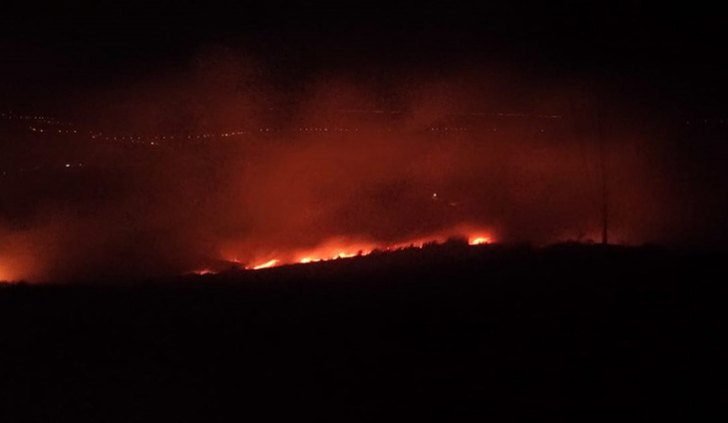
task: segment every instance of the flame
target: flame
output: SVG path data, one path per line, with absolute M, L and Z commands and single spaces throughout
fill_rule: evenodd
M 493 238 L 488 231 L 461 226 L 422 237 L 396 243 L 385 244 L 363 239 L 355 239 L 339 237 L 330 239 L 312 248 L 287 250 L 279 248 L 276 253 L 269 253 L 247 262 L 254 264 L 243 267 L 248 270 L 256 270 L 292 264 L 304 264 L 357 257 L 370 255 L 374 251 L 395 251 L 410 248 L 423 248 L 429 244 L 441 244 L 453 238 L 466 239 L 469 245 L 479 245 L 493 243 Z M 227 262 L 241 263 L 241 261 L 231 248 L 226 248 L 228 257 Z M 204 270 L 196 273 L 201 274 L 214 273 L 208 270 Z
M 255 266 L 251 269 L 256 270 L 267 268 L 269 268 L 275 266 L 279 263 L 279 259 L 273 259 L 262 264 Z
M 347 242 L 343 240 L 332 240 L 313 249 L 307 250 L 294 254 L 294 263 L 307 263 L 338 259 L 349 258 L 369 254 L 374 248 L 373 244 L 365 242 Z
M 487 244 L 491 243 L 491 241 L 490 237 L 484 236 L 480 236 L 476 237 L 472 237 L 468 239 L 469 245 L 476 245 Z

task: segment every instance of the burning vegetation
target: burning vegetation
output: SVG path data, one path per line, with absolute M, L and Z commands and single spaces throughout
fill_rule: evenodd
M 357 241 L 342 239 L 330 239 L 315 248 L 289 252 L 284 250 L 265 256 L 254 261 L 249 261 L 244 264 L 237 258 L 226 258 L 226 263 L 233 263 L 240 265 L 249 270 L 257 270 L 289 264 L 302 264 L 364 256 L 377 252 L 397 251 L 408 248 L 422 248 L 429 244 L 436 244 L 458 239 L 465 239 L 469 245 L 481 245 L 493 242 L 492 237 L 483 235 L 484 230 L 476 231 L 470 229 L 471 233 L 478 234 L 465 237 L 460 236 L 466 228 L 456 228 L 439 234 L 432 234 L 427 238 L 413 240 L 392 245 L 381 245 L 371 241 Z M 217 271 L 212 269 L 203 269 L 190 272 L 199 275 L 211 274 Z M 277 253 L 279 258 L 273 258 L 264 262 L 260 261 Z

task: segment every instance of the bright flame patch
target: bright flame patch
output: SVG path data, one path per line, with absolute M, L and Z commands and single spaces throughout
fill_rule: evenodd
M 273 259 L 269 261 L 259 265 L 253 267 L 252 269 L 256 270 L 261 269 L 268 268 L 276 266 L 279 262 L 279 260 L 275 259 Z
M 469 241 L 468 241 L 470 245 L 476 245 L 487 244 L 491 243 L 491 241 L 489 237 L 478 237 L 474 238 L 469 238 Z

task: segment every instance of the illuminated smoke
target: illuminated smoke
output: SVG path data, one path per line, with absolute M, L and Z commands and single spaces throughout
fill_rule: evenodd
M 597 91 L 577 89 L 575 85 L 505 70 L 470 69 L 442 72 L 414 69 L 391 76 L 368 77 L 354 72 L 328 73 L 286 85 L 270 76 L 264 65 L 224 50 L 213 50 L 192 62 L 190 68 L 83 93 L 52 123 L 35 120 L 22 136 L 26 144 L 10 148 L 0 164 L 10 172 L 2 181 L 5 195 L 0 224 L 0 279 L 61 280 L 101 280 L 179 274 L 195 269 L 217 270 L 229 263 L 258 268 L 367 254 L 372 251 L 465 236 L 473 244 L 497 241 L 542 244 L 570 240 L 599 241 L 601 228 L 599 142 L 604 142 L 611 236 L 616 243 L 668 242 L 683 236 L 674 227 L 677 198 L 671 195 L 670 157 L 653 137 L 623 124 L 624 110 L 617 99 L 599 112 L 610 131 L 600 140 L 595 121 Z M 63 121 L 73 122 L 60 133 L 38 132 Z

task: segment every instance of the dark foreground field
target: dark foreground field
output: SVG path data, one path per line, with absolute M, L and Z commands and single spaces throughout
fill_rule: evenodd
M 726 265 L 717 254 L 680 253 L 651 248 L 632 249 L 566 245 L 544 249 L 450 245 L 340 261 L 251 272 L 231 271 L 227 274 L 115 286 L 0 286 L 0 421 L 184 422 L 189 421 L 334 420 L 459 421 L 660 421 L 666 419 L 698 422 L 720 408 L 727 355 L 723 344 Z

